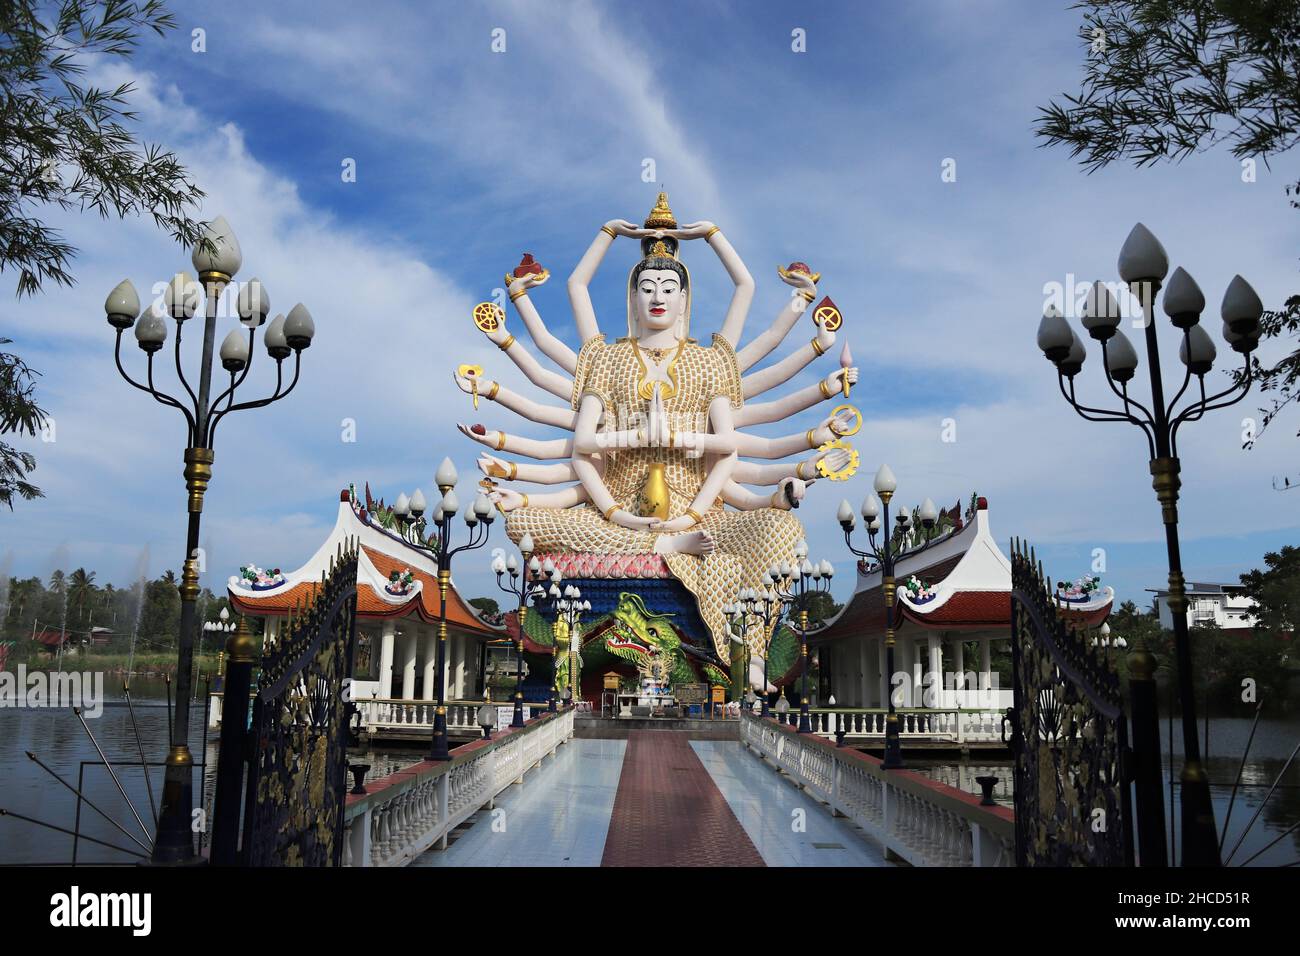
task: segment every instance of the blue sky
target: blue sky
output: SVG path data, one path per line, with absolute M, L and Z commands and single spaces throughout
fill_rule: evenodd
M 268 409 L 232 416 L 220 433 L 203 534 L 213 588 L 245 562 L 292 568 L 308 557 L 332 521 L 338 490 L 353 480 L 388 496 L 430 485 L 438 460 L 450 453 L 470 487 L 476 448 L 453 430 L 456 420 L 519 429 L 514 416 L 486 405 L 476 416 L 449 378 L 457 363 L 476 362 L 524 393 L 537 395 L 472 327 L 468 312 L 528 250 L 557 276 L 533 296 L 550 327 L 576 345 L 562 280 L 605 220 L 643 218 L 662 182 L 681 221 L 712 219 L 724 229 L 759 283 L 746 334 L 755 335 L 786 301 L 774 267 L 802 258 L 824 274 L 820 289 L 838 301 L 862 380 L 852 396 L 868 420 L 856 439 L 863 471 L 846 484 L 816 484 L 801 512 L 814 553 L 850 568 L 833 516 L 841 496 L 859 503 L 879 462 L 891 463 L 906 502 L 988 496 L 994 534 L 1033 540 L 1056 578 L 1088 572 L 1094 548 L 1106 549 L 1105 581 L 1135 600 L 1164 581 L 1162 526 L 1135 428 L 1082 423 L 1064 403 L 1033 341 L 1047 283 L 1115 278 L 1115 255 L 1134 221 L 1144 221 L 1205 289 L 1211 333 L 1224 287 L 1240 271 L 1272 305 L 1297 289 L 1296 224 L 1282 189 L 1296 174 L 1284 160 L 1244 184 L 1238 163 L 1223 150 L 1143 171 L 1117 166 L 1088 177 L 1059 149 L 1040 149 L 1030 130 L 1037 106 L 1078 85 L 1084 54 L 1065 3 L 912 3 L 826 3 L 809 12 L 785 4 L 383 3 L 176 4 L 179 30 L 146 44 L 131 64 L 96 64 L 103 79 L 133 78 L 145 135 L 177 149 L 209 196 L 202 215 L 226 214 L 244 247 L 244 277 L 261 277 L 278 312 L 305 301 L 319 328 L 296 394 Z M 46 498 L 0 516 L 0 569 L 24 576 L 82 564 L 115 582 L 180 564 L 184 516 L 180 420 L 117 379 L 101 300 L 123 276 L 143 290 L 189 263 L 151 224 L 55 216 L 80 251 L 77 287 L 0 304 L 0 329 L 43 374 L 40 396 L 56 419 L 56 442 L 34 444 Z M 1296 416 L 1277 424 L 1253 452 L 1240 451 L 1241 420 L 1259 403 L 1249 400 L 1192 427 L 1184 438 L 1183 550 L 1189 579 L 1233 579 L 1300 531 L 1300 497 L 1272 492 L 1272 476 L 1296 472 Z M 717 329 L 730 289 L 710 251 L 687 247 L 695 288 L 693 331 Z M 619 329 L 632 244 L 616 245 L 591 289 L 605 328 Z M 477 554 L 453 571 L 467 595 L 495 592 Z M 1083 374 L 1085 392 L 1101 399 L 1096 353 Z M 808 384 L 835 366 L 830 355 L 789 386 Z M 1168 376 L 1177 373 L 1173 329 L 1163 327 Z M 807 429 L 818 420 L 813 412 L 766 434 Z M 812 337 L 803 322 L 775 358 Z M 793 29 L 806 30 L 807 53 L 791 51 Z M 957 441 L 940 441 L 943 419 L 956 420 Z M 357 441 L 340 441 L 343 419 L 356 420 Z M 192 29 L 206 30 L 206 53 L 192 52 Z M 342 182 L 341 163 L 356 160 L 357 182 Z M 944 160 L 956 160 L 956 182 L 940 179 Z M 656 183 L 641 180 L 644 159 L 655 160 Z M 490 49 L 495 28 L 505 29 L 505 53 Z M 268 383 L 255 367 L 248 394 Z

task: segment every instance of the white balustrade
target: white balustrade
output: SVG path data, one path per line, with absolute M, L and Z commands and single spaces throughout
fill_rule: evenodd
M 973 796 L 905 770 L 885 771 L 875 758 L 828 743 L 818 734 L 797 735 L 793 727 L 743 712 L 740 727 L 742 743 L 834 811 L 849 818 L 894 857 L 917 866 L 1014 866 L 1014 821 L 1007 809 L 981 806 Z
M 532 718 L 524 728 L 505 733 L 491 741 L 467 745 L 465 752 L 453 753 L 450 762 L 423 762 L 367 784 L 370 793 L 350 800 L 345 810 L 343 863 L 347 866 L 405 866 L 436 844 L 445 849 L 448 833 L 482 807 L 492 807 L 496 797 L 511 784 L 523 782 L 526 773 L 573 736 L 573 709 Z M 376 707 L 393 704 L 416 705 L 427 702 L 377 701 Z
M 382 730 L 432 730 L 437 705 L 435 701 L 374 698 L 360 698 L 355 702 L 361 713 L 363 730 L 370 735 Z M 476 734 L 481 731 L 477 723 L 477 714 L 484 701 L 447 701 L 445 705 L 447 713 L 447 726 L 449 733 L 464 734 Z M 548 708 L 546 703 L 525 703 L 525 717 L 537 716 Z M 493 701 L 493 706 L 509 706 L 511 701 Z
M 1000 741 L 1004 710 L 951 708 L 947 709 L 898 709 L 899 737 L 961 743 Z M 847 740 L 884 736 L 887 710 L 874 708 L 850 710 L 811 710 L 811 717 L 814 733 L 828 739 L 834 739 L 841 721 Z M 792 712 L 791 719 L 798 716 Z

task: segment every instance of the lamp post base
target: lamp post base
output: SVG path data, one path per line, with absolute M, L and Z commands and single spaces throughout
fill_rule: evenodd
M 445 709 L 440 705 L 435 715 L 431 749 L 426 759 L 433 761 L 445 761 L 450 760 Z
M 513 716 L 509 726 L 512 728 L 523 728 L 525 725 L 522 693 L 517 691 L 515 696 Z
M 172 747 L 167 757 L 158 826 L 150 861 L 153 865 L 186 865 L 196 862 L 194 838 L 191 821 L 193 760 L 187 746 Z
M 797 728 L 797 732 L 801 734 L 812 733 L 808 705 L 806 701 L 801 704 Z
M 891 727 L 887 727 L 887 731 L 882 768 L 888 770 L 904 768 L 899 739 L 897 735 L 896 719 Z

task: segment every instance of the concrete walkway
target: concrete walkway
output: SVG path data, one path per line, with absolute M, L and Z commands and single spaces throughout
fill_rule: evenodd
M 499 796 L 495 809 L 480 811 L 454 833 L 447 851 L 426 851 L 412 866 L 735 866 L 886 866 L 882 852 L 843 818 L 833 818 L 828 809 L 798 789 L 736 741 L 693 740 L 675 731 L 633 731 L 629 740 L 573 739 L 528 774 L 523 785 L 510 787 Z

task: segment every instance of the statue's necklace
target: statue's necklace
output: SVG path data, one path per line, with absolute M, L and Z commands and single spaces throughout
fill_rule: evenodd
M 682 338 L 676 347 L 665 371 L 665 375 L 668 381 L 667 388 L 663 387 L 663 380 L 651 376 L 649 368 L 642 353 L 649 353 L 657 367 L 670 350 L 663 348 L 648 348 L 633 340 L 636 355 L 642 373 L 638 381 L 638 396 L 644 400 L 652 400 L 656 385 L 661 386 L 661 395 L 665 399 L 675 396 L 679 387 L 679 383 L 676 366 L 687 340 Z

